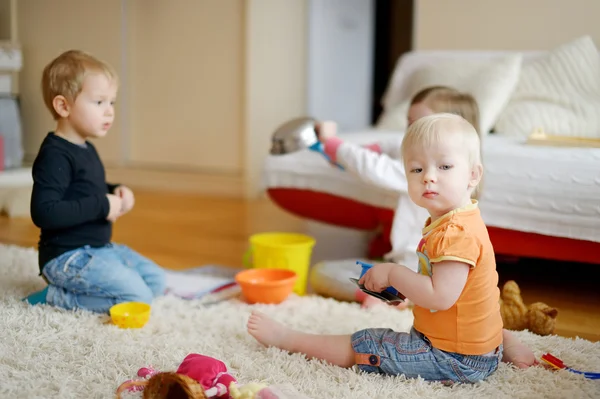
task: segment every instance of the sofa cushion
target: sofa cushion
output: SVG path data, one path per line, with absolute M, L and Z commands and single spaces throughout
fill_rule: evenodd
M 417 68 L 410 74 L 410 78 L 404 81 L 402 85 L 386 94 L 387 103 L 385 112 L 377 123 L 377 128 L 405 131 L 407 126 L 407 113 L 411 99 L 418 92 L 427 87 L 437 85 L 444 85 L 472 94 L 478 104 L 480 112 L 480 131 L 485 135 L 491 130 L 502 110 L 507 104 L 518 81 L 522 60 L 522 54 L 510 54 L 488 58 L 482 57 L 458 57 L 454 59 L 447 59 Z
M 600 138 L 600 55 L 590 36 L 584 36 L 557 48 L 523 66 L 518 84 L 508 104 L 501 114 L 494 128 L 500 134 L 522 138 L 529 136 L 534 131 L 540 129 L 548 134 L 571 137 Z

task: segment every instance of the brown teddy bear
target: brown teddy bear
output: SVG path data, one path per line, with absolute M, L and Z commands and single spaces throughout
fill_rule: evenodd
M 506 282 L 503 287 L 501 293 L 500 306 L 501 314 L 505 328 L 509 330 L 522 330 L 527 329 L 532 332 L 539 335 L 550 335 L 554 333 L 555 326 L 558 310 L 547 305 L 541 302 L 532 303 L 528 308 L 524 303 L 521 296 L 520 289 L 516 282 L 511 280 Z

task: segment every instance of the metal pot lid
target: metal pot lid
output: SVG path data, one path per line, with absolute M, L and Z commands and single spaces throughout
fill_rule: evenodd
M 272 136 L 272 142 L 273 146 L 271 150 L 271 154 L 280 154 L 292 152 L 309 147 L 316 143 L 318 140 L 315 130 L 316 119 L 308 117 L 302 117 L 293 119 L 279 126 Z

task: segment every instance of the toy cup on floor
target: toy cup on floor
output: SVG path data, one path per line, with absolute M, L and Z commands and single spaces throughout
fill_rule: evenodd
M 297 274 L 291 270 L 277 269 L 248 269 L 240 272 L 236 274 L 235 279 L 241 288 L 242 294 L 246 302 L 251 304 L 255 303 L 274 304 L 278 304 L 284 301 L 291 293 L 297 278 Z
M 112 322 L 120 328 L 142 328 L 148 321 L 150 317 L 151 309 L 149 304 L 138 302 L 125 302 L 112 306 L 109 310 Z
M 303 234 L 271 232 L 273 233 L 262 233 L 252 235 L 249 240 L 250 246 L 244 257 L 244 263 L 247 268 L 264 269 L 284 269 L 294 272 L 297 276 L 294 284 L 293 291 L 298 295 L 304 295 L 307 287 L 307 282 L 313 248 L 316 242 L 314 238 Z

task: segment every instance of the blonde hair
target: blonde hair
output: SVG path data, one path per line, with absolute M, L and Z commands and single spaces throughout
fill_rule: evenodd
M 401 153 L 403 162 L 406 162 L 408 152 L 415 147 L 429 147 L 444 140 L 450 134 L 456 134 L 455 139 L 460 140 L 463 147 L 466 148 L 470 167 L 474 167 L 481 164 L 481 146 L 479 134 L 473 125 L 463 117 L 459 115 L 448 113 L 438 113 L 420 118 L 410 125 L 403 139 L 401 146 Z M 473 189 L 472 198 L 478 198 L 479 192 L 479 185 Z
M 42 76 L 41 85 L 44 101 L 46 106 L 52 114 L 55 120 L 59 120 L 60 116 L 54 108 L 53 101 L 56 96 L 61 95 L 71 102 L 75 100 L 82 90 L 83 82 L 86 76 L 91 73 L 98 73 L 103 74 L 111 81 L 118 81 L 116 71 L 108 64 L 100 60 L 89 54 L 79 50 L 70 50 L 61 54 L 53 60 L 44 68 Z
M 444 86 L 430 86 L 418 92 L 412 99 L 410 104 L 411 106 L 416 104 L 423 103 L 435 113 L 451 113 L 461 116 L 469 122 L 476 130 L 479 134 L 480 125 L 479 118 L 479 109 L 476 101 L 471 94 L 461 92 L 452 88 Z

